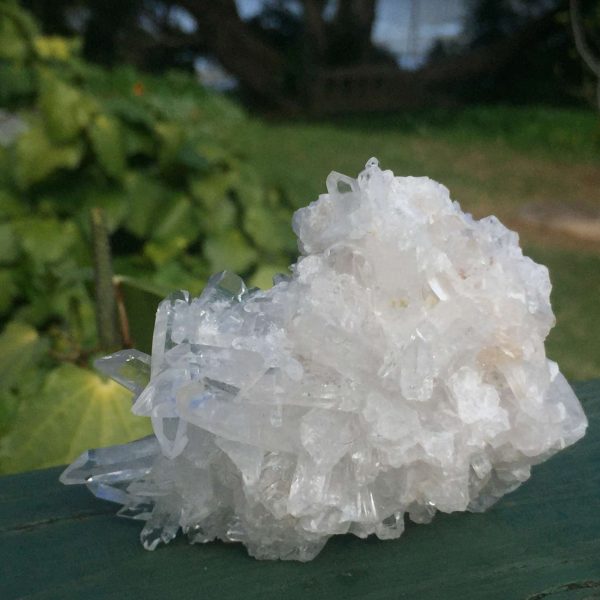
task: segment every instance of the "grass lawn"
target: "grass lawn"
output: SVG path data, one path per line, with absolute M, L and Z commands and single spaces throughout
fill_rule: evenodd
M 531 231 L 519 222 L 520 211 L 527 204 L 566 205 L 589 211 L 600 210 L 600 120 L 593 112 L 542 108 L 481 107 L 467 109 L 461 112 L 433 111 L 386 116 L 337 118 L 327 122 L 264 122 L 256 120 L 241 135 L 245 151 L 265 178 L 286 190 L 294 206 L 303 206 L 323 192 L 326 175 L 333 169 L 355 177 L 369 157 L 378 156 L 383 168 L 391 168 L 398 175 L 427 175 L 444 183 L 465 209 L 478 217 L 493 213 L 519 231 L 528 254 L 549 267 L 554 286 L 553 301 L 558 323 L 548 341 L 548 352 L 570 379 L 588 379 L 600 375 L 600 245 L 573 238 Z

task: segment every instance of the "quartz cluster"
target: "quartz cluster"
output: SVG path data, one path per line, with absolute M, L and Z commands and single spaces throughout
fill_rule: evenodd
M 548 270 L 522 255 L 517 236 L 493 217 L 476 220 L 462 211 L 443 185 L 424 177 L 396 177 L 371 159 L 356 180 L 333 171 L 327 179 L 327 193 L 295 214 L 293 222 L 301 253 L 289 276 L 277 276 L 270 290 L 249 289 L 232 273 L 215 274 L 199 298 L 182 291 L 169 296 L 158 308 L 151 356 L 129 349 L 99 360 L 98 368 L 134 392 L 133 413 L 151 418 L 155 435 L 125 445 L 87 451 L 60 477 L 64 483 L 86 483 L 97 496 L 123 504 L 119 514 L 146 521 L 140 538 L 148 550 L 172 539 L 181 528 L 192 543 L 219 540 L 242 542 L 255 558 L 311 560 L 331 535 L 348 533 L 390 539 L 402 535 L 405 516 L 418 523 L 430 522 L 436 511 L 482 511 L 530 477 L 530 467 L 583 437 L 588 422 L 577 399 L 555 363 L 546 359 L 544 341 L 553 324 Z

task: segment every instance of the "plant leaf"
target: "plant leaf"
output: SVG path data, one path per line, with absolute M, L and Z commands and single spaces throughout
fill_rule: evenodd
M 28 45 L 26 35 L 30 33 L 34 30 L 34 26 L 26 14 L 11 7 L 4 7 L 3 13 L 0 17 L 0 39 L 2 39 L 2 44 L 0 44 L 0 59 L 6 59 L 18 61 L 22 61 L 27 57 L 28 51 Z M 28 25 L 27 29 L 23 25 Z
M 0 223 L 0 265 L 4 264 L 8 264 L 16 260 L 19 254 L 19 247 L 12 223 Z
M 35 366 L 38 360 L 47 350 L 47 343 L 42 339 L 34 328 L 24 323 L 13 321 L 8 324 L 0 336 L 0 394 L 18 385 L 25 371 Z
M 18 296 L 18 288 L 16 284 L 11 270 L 6 268 L 0 268 L 0 315 L 3 315 L 7 313 L 11 307 L 14 299 Z
M 198 227 L 191 202 L 186 196 L 174 197 L 167 202 L 157 211 L 156 217 L 156 225 L 153 229 L 151 237 L 155 240 L 168 240 L 175 237 L 181 237 L 189 241 L 194 239 L 198 234 Z
M 40 93 L 39 100 L 42 113 L 45 118 L 46 129 L 51 139 L 58 142 L 72 141 L 77 135 L 90 121 L 93 114 L 97 109 L 96 105 L 90 97 L 76 88 L 62 81 L 58 77 L 48 70 L 41 70 L 40 75 Z
M 14 175 L 19 188 L 25 189 L 43 180 L 55 171 L 61 168 L 73 169 L 79 165 L 83 154 L 83 144 L 78 142 L 66 145 L 55 146 L 51 143 L 44 130 L 40 125 L 34 125 L 20 136 L 16 144 L 16 154 L 17 162 Z
M 237 230 L 230 230 L 217 236 L 209 238 L 204 245 L 204 253 L 210 265 L 211 271 L 216 271 L 229 270 L 236 273 L 243 273 L 254 264 L 257 258 L 256 250 L 250 246 L 241 233 Z
M 172 190 L 165 186 L 155 178 L 142 172 L 132 172 L 127 174 L 125 184 L 128 201 L 128 217 L 125 225 L 128 230 L 139 238 L 149 237 L 153 229 L 157 213 L 165 203 L 170 202 L 174 194 Z
M 273 285 L 273 277 L 278 274 L 284 274 L 289 275 L 290 272 L 288 267 L 284 265 L 261 265 L 256 271 L 249 280 L 249 284 L 254 287 L 258 287 L 261 289 L 270 289 Z
M 134 416 L 130 413 L 131 395 L 127 390 L 111 380 L 106 380 L 91 371 L 69 364 L 65 364 L 50 372 L 37 399 L 24 405 L 18 415 L 11 431 L 2 441 L 2 448 L 0 452 L 0 469 L 6 473 L 47 467 L 68 462 L 88 448 L 100 447 L 127 442 L 147 434 L 151 431 L 148 420 Z
M 282 254 L 294 250 L 296 246 L 296 242 L 289 226 L 290 216 L 286 211 L 276 207 L 275 208 L 264 206 L 260 204 L 252 204 L 246 208 L 243 222 L 244 228 L 258 247 L 272 254 Z
M 16 415 L 19 404 L 28 400 L 27 396 L 35 394 L 42 378 L 39 366 L 40 359 L 46 352 L 48 344 L 44 339 L 40 338 L 36 330 L 30 326 L 16 321 L 9 323 L 0 336 L 0 435 L 4 434 L 9 430 Z
M 126 167 L 125 146 L 119 123 L 115 119 L 103 114 L 95 117 L 90 127 L 89 132 L 91 143 L 99 163 L 107 175 L 119 180 L 124 176 Z
M 78 241 L 79 235 L 74 221 L 66 221 L 62 222 L 52 218 L 34 218 L 20 219 L 14 223 L 14 228 L 22 248 L 36 264 L 45 264 L 55 262 L 66 256 L 67 252 L 73 248 Z

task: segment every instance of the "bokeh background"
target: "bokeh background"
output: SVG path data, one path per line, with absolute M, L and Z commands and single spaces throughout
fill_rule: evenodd
M 464 208 L 478 217 L 493 213 L 519 232 L 526 253 L 550 267 L 557 324 L 548 340 L 548 352 L 572 381 L 600 377 L 600 5 L 597 1 L 531 0 L 113 0 L 0 0 L 0 472 L 13 472 L 65 463 L 87 448 L 128 441 L 149 431 L 149 423 L 129 415 L 129 393 L 93 372 L 93 358 L 127 345 L 148 350 L 157 300 L 178 288 L 198 294 L 211 273 L 229 268 L 254 285 L 267 288 L 274 273 L 285 271 L 297 252 L 289 221 L 293 210 L 317 198 L 331 169 L 355 176 L 372 155 L 398 174 L 427 175 L 443 182 Z

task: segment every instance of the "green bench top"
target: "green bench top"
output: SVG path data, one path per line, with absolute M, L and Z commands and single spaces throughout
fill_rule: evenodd
M 39 600 L 79 598 L 152 599 L 257 599 L 336 598 L 370 600 L 381 599 L 542 600 L 600 599 L 600 380 L 575 385 L 591 423 L 587 435 L 579 443 L 534 469 L 532 478 L 485 514 L 438 514 L 431 525 L 409 525 L 400 540 L 388 541 L 341 536 L 331 539 L 317 559 L 308 563 L 258 561 L 248 557 L 242 545 L 218 543 L 190 546 L 183 538 L 149 553 L 138 543 L 141 523 L 115 517 L 116 506 L 96 499 L 84 487 L 65 487 L 57 481 L 62 468 L 57 468 L 0 478 L 0 600 L 23 598 Z

